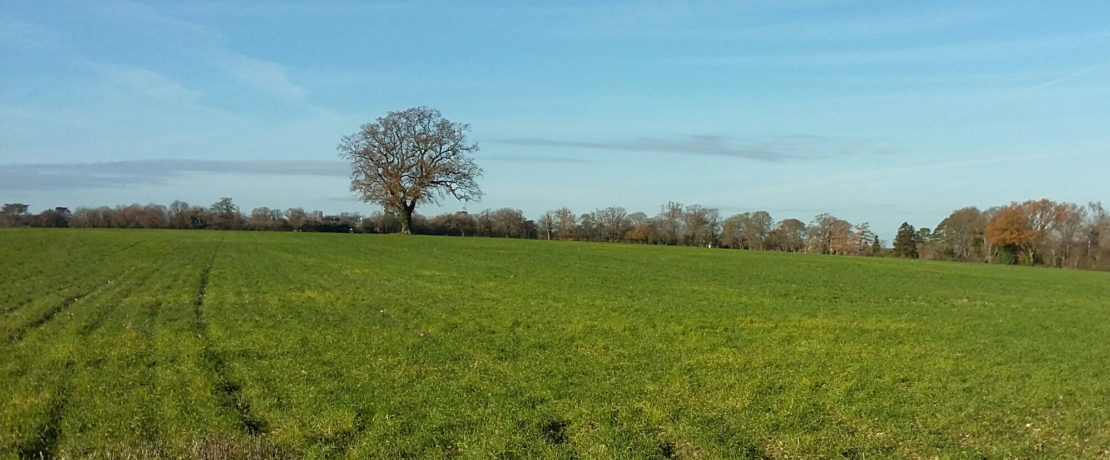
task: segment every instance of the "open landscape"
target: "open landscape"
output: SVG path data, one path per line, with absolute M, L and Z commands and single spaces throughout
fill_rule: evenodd
M 17 459 L 921 459 L 1110 459 L 1110 158 L 1110 2 L 643 1 L 493 2 L 351 0 L 248 2 L 118 0 L 70 2 L 0 1 L 0 460 Z
M 0 457 L 59 457 L 642 458 L 749 458 L 1110 457 L 1110 273 L 1023 267 L 640 245 L 421 236 L 158 230 L 0 229 Z

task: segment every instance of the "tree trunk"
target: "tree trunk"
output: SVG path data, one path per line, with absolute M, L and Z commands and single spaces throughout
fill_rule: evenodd
M 415 203 L 410 204 L 406 204 L 402 206 L 400 219 L 401 227 L 401 234 L 411 234 L 412 215 L 415 207 Z

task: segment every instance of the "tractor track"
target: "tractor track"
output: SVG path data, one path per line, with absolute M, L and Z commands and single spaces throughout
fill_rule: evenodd
M 134 267 L 130 267 L 117 275 L 95 284 L 81 291 L 74 295 L 68 296 L 61 302 L 51 307 L 23 325 L 11 331 L 7 334 L 7 338 L 10 343 L 16 343 L 21 342 L 27 333 L 44 325 L 49 322 L 59 314 L 67 310 L 77 303 L 87 298 L 97 292 L 112 284 L 114 279 L 120 279 L 126 277 L 133 271 Z
M 13 343 L 20 342 L 28 332 L 41 326 L 52 320 L 55 316 L 71 307 L 75 303 L 86 298 L 98 289 L 94 288 L 67 298 L 62 302 L 52 307 L 44 312 L 36 318 L 15 329 L 8 334 L 8 340 Z
M 66 377 L 50 399 L 47 421 L 36 429 L 38 436 L 18 447 L 19 459 L 50 459 L 55 458 L 55 452 L 61 433 L 61 424 L 70 398 L 70 382 Z M 67 376 L 73 372 L 76 363 L 71 359 L 65 363 L 63 374 Z
M 215 348 L 215 344 L 209 335 L 207 319 L 205 315 L 205 304 L 210 274 L 219 250 L 218 244 L 202 271 L 198 284 L 197 293 L 194 303 L 195 325 L 196 332 L 203 342 L 203 348 L 202 357 L 204 366 L 212 371 L 216 379 L 215 391 L 223 405 L 236 413 L 243 431 L 250 436 L 259 436 L 267 433 L 269 429 L 268 423 L 252 411 L 251 404 L 243 393 L 242 386 L 231 378 L 226 360 L 221 352 Z
M 129 297 L 131 293 L 142 287 L 146 281 L 154 277 L 164 268 L 161 264 L 156 268 L 129 285 L 117 292 L 107 304 L 93 315 L 92 319 L 81 327 L 78 332 L 83 337 L 87 336 L 101 327 L 118 306 L 119 302 Z

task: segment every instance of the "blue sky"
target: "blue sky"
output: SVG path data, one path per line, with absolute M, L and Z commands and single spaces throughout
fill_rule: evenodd
M 450 120 L 469 124 L 485 174 L 479 182 L 486 194 L 479 203 L 446 202 L 417 208 L 422 214 L 514 206 L 532 217 L 564 205 L 579 213 L 615 205 L 654 215 L 667 200 L 719 208 L 723 215 L 766 209 L 777 219 L 809 220 L 822 211 L 871 226 L 888 242 L 902 221 L 930 228 L 960 206 L 986 207 L 1035 198 L 1083 203 L 1110 199 L 1110 5 L 1100 2 L 503 2 L 0 2 L 0 15 L 0 201 L 29 203 L 33 209 L 174 201 L 205 205 L 229 195 L 246 211 L 259 206 L 371 213 L 377 206 L 356 201 L 348 190 L 348 168 L 335 154 L 339 138 L 387 112 L 422 105 L 437 108 Z

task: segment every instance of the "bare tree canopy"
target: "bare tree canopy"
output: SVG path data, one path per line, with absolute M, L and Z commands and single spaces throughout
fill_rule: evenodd
M 401 216 L 402 233 L 411 233 L 412 213 L 418 203 L 433 202 L 448 196 L 467 201 L 480 199 L 482 194 L 476 182 L 482 171 L 470 155 L 478 150 L 477 144 L 467 144 L 466 133 L 469 125 L 450 122 L 442 117 L 439 111 L 425 107 L 418 107 L 390 113 L 372 123 L 367 123 L 356 133 L 343 137 L 338 147 L 341 157 L 351 162 L 353 170 L 351 176 L 351 191 L 358 192 L 363 201 L 379 203 Z

